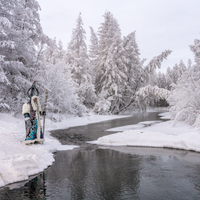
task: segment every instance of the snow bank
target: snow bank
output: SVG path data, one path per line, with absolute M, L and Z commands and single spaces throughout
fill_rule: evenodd
M 62 149 L 63 150 L 69 150 L 74 148 L 78 146 L 66 145 L 61 145 L 55 138 L 51 137 L 49 132 L 45 133 L 45 144 L 35 144 L 31 146 L 26 146 L 23 142 L 25 138 L 25 126 L 23 118 L 15 118 L 8 114 L 2 114 L 1 112 L 0 117 L 0 187 L 1 187 L 7 184 L 28 179 L 28 176 L 38 173 L 42 171 L 50 165 L 51 165 L 54 160 L 52 152 Z
M 25 138 L 25 125 L 24 120 L 22 114 L 16 118 L 11 116 L 10 114 L 0 113 L 0 187 L 7 185 L 7 184 L 28 179 L 29 176 L 36 174 L 42 171 L 54 162 L 53 152 L 60 150 L 70 150 L 79 146 L 69 145 L 61 145 L 58 140 L 50 136 L 48 130 L 57 129 L 61 129 L 70 127 L 75 126 L 84 125 L 110 119 L 123 117 L 121 116 L 102 116 L 94 115 L 83 117 L 73 117 L 64 119 L 62 122 L 55 123 L 48 119 L 46 119 L 46 125 L 45 140 L 44 144 L 36 144 L 29 146 L 25 145 L 23 142 Z
M 123 132 L 113 134 L 102 137 L 95 141 L 89 142 L 88 143 L 103 145 L 116 146 L 134 146 L 153 147 L 157 147 L 174 148 L 178 149 L 191 150 L 195 151 L 200 152 L 200 134 L 198 130 L 191 127 L 185 124 L 180 122 L 174 127 L 171 125 L 174 124 L 170 121 L 166 121 L 168 122 L 154 123 L 151 127 L 142 128 L 134 130 L 127 130 L 123 130 Z M 114 130 L 117 131 L 122 130 L 122 127 L 117 127 L 120 129 L 115 128 Z M 134 129 L 136 125 L 133 125 Z

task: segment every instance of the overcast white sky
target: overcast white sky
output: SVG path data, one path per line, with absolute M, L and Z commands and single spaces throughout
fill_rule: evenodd
M 189 45 L 193 44 L 194 39 L 200 38 L 200 0 L 37 0 L 41 7 L 40 15 L 42 27 L 45 34 L 52 38 L 56 37 L 56 38 L 62 40 L 65 50 L 71 38 L 72 29 L 76 27 L 76 21 L 80 11 L 86 32 L 87 41 L 89 42 L 90 36 L 89 26 L 92 26 L 97 33 L 100 24 L 105 20 L 102 16 L 106 10 L 110 11 L 118 21 L 122 32 L 122 36 L 125 36 L 134 31 L 136 31 L 136 38 L 141 54 L 140 59 L 147 58 L 147 61 L 159 54 L 166 49 L 169 49 L 173 51 L 166 61 L 163 62 L 162 71 L 165 71 L 168 66 L 173 67 L 175 63 L 179 63 L 181 59 L 187 64 L 189 58 L 193 59 L 193 55 L 190 50 Z

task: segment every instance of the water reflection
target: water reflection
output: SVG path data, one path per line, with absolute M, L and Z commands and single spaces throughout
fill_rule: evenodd
M 130 159 L 129 155 L 125 155 L 120 153 L 116 151 L 110 150 L 96 149 L 91 151 L 79 150 L 73 151 L 73 153 L 59 152 L 56 157 L 56 162 L 59 165 L 54 165 L 47 170 L 48 174 L 46 181 L 47 187 L 47 194 L 51 194 L 50 199 L 66 199 L 67 196 L 70 199 L 116 199 L 121 197 L 125 195 L 132 196 L 137 196 L 137 190 L 139 187 L 139 178 L 140 162 L 141 158 L 136 156 L 136 157 Z M 51 191 L 55 191 L 56 186 L 56 193 Z
M 23 185 L 23 187 L 17 188 L 13 188 L 13 186 L 12 184 L 8 186 L 1 189 L 0 190 L 0 199 L 3 200 L 21 200 L 36 199 L 40 200 L 46 199 L 46 194 L 45 177 L 45 173 L 43 173 L 36 176 L 31 180 Z M 22 182 L 23 183 L 18 183 L 20 184 L 24 183 Z
M 128 154 L 131 156 L 135 156 L 135 154 L 142 157 L 141 163 L 140 180 L 139 195 L 139 199 L 146 199 L 150 200 L 159 199 L 172 199 L 183 200 L 200 199 L 200 189 L 199 185 L 200 181 L 200 154 L 198 153 L 186 151 L 167 149 L 150 148 L 116 147 L 110 147 L 110 149 Z M 101 147 L 104 149 L 107 147 Z

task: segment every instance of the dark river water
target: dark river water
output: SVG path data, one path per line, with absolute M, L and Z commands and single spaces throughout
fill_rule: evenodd
M 31 177 L 29 181 L 13 184 L 0 189 L 0 200 L 5 200 L 10 199 L 17 200 L 36 199 L 59 200 L 129 200 L 200 200 L 200 154 L 195 152 L 170 149 L 156 148 L 126 147 L 106 147 L 89 144 L 85 141 L 95 140 L 99 137 L 112 133 L 104 130 L 115 127 L 133 124 L 144 121 L 160 120 L 157 113 L 148 113 L 144 114 L 137 114 L 132 117 L 112 120 L 83 126 L 75 127 L 64 130 L 58 130 L 51 133 L 56 137 L 64 144 L 75 144 L 81 147 L 70 151 L 58 151 L 55 155 L 55 161 L 52 166 L 36 176 Z

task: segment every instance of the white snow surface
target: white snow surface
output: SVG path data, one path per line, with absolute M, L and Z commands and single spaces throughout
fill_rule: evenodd
M 46 131 L 44 136 L 45 140 L 44 144 L 25 145 L 23 142 L 25 138 L 25 125 L 24 120 L 22 115 L 14 117 L 10 114 L 0 113 L 0 187 L 4 186 L 8 184 L 28 179 L 32 175 L 36 174 L 42 171 L 49 166 L 54 162 L 54 157 L 52 153 L 58 150 L 71 150 L 78 147 L 73 145 L 63 145 L 56 139 L 50 136 L 50 132 L 48 130 L 62 129 L 74 126 L 84 125 L 101 121 L 108 120 L 116 118 L 126 117 L 128 116 L 108 116 L 92 115 L 84 117 L 69 117 L 62 120 L 62 122 L 53 122 L 46 118 Z
M 150 147 L 171 148 L 187 150 L 191 150 L 195 151 L 200 152 L 200 133 L 198 128 L 194 128 L 182 122 L 179 122 L 174 125 L 173 121 L 169 121 L 163 122 L 156 121 L 154 122 L 141 122 L 138 124 L 131 126 L 117 127 L 113 129 L 109 129 L 108 131 L 123 131 L 116 133 L 112 134 L 98 138 L 98 140 L 89 142 L 87 143 L 110 146 L 133 146 Z M 169 117 L 167 112 L 162 115 L 162 118 L 166 119 Z M 144 125 L 153 124 L 150 126 L 146 126 Z

